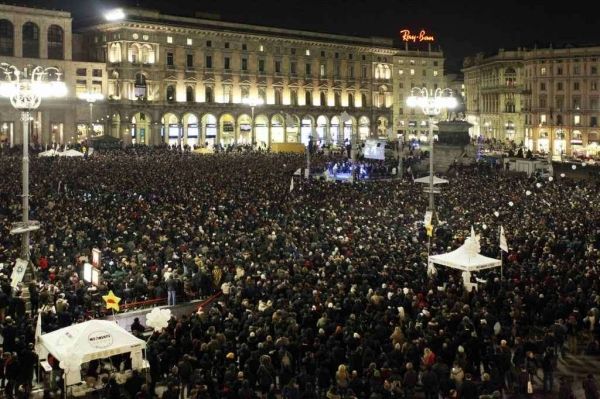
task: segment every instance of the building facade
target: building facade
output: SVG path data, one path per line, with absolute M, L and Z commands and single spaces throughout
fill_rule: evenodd
M 501 51 L 495 56 L 484 58 L 481 53 L 475 57 L 465 59 L 463 72 L 464 72 L 466 120 L 473 124 L 472 133 L 475 137 L 482 136 L 502 141 L 514 142 L 518 144 L 524 142 L 525 136 L 525 119 L 524 112 L 525 108 L 526 88 L 522 51 Z
M 108 74 L 109 131 L 114 136 L 129 142 L 156 144 L 163 142 L 172 144 L 203 145 L 256 144 L 263 146 L 273 143 L 306 142 L 312 134 L 319 143 L 342 144 L 356 135 L 363 139 L 374 134 L 385 135 L 391 122 L 392 94 L 391 77 L 377 72 L 391 67 L 395 50 L 391 40 L 353 37 L 253 26 L 210 19 L 164 15 L 153 10 L 125 10 L 125 19 L 90 26 L 82 32 L 92 52 L 89 56 L 106 63 Z M 345 110 L 349 116 L 343 123 L 340 116 Z M 380 90 L 380 82 L 389 82 L 384 90 Z
M 416 87 L 425 88 L 432 92 L 439 88 L 446 88 L 444 73 L 444 60 L 442 51 L 432 51 L 430 45 L 428 50 L 423 51 L 411 50 L 407 48 L 403 52 L 399 52 L 394 58 L 394 96 L 393 119 L 396 131 L 406 141 L 412 142 L 417 141 L 423 143 L 428 142 L 429 124 L 428 117 L 419 109 L 410 108 L 406 106 L 406 98 L 411 95 L 411 90 Z M 433 130 L 438 130 L 436 125 Z
M 105 63 L 86 62 L 73 56 L 74 40 L 71 27 L 72 21 L 68 12 L 46 10 L 4 5 L 0 5 L 0 62 L 14 65 L 22 70 L 34 66 L 55 67 L 59 69 L 69 91 L 68 97 L 60 99 L 48 99 L 42 100 L 40 107 L 31 113 L 30 130 L 30 142 L 39 144 L 66 143 L 76 139 L 78 125 L 86 133 L 90 124 L 88 103 L 76 98 L 74 89 L 79 82 L 85 86 L 85 91 L 95 90 L 102 91 L 107 85 Z M 8 99 L 0 98 L 0 141 L 11 146 L 22 141 L 22 124 L 20 118 L 20 112 L 12 107 Z
M 600 47 L 570 47 L 557 49 L 522 49 L 512 52 L 499 51 L 498 55 L 486 58 L 480 55 L 474 58 L 467 58 L 464 65 L 468 119 L 475 125 L 473 134 L 497 138 L 502 141 L 513 138 L 517 143 L 523 143 L 527 148 L 559 158 L 563 156 L 594 156 L 598 154 L 599 135 L 598 120 L 600 116 L 599 89 Z M 506 94 L 514 94 L 514 99 Z
M 307 142 L 310 135 L 320 144 L 342 145 L 354 138 L 381 137 L 395 140 L 398 132 L 414 124 L 414 135 L 426 128 L 421 115 L 404 107 L 404 99 L 414 85 L 436 88 L 443 80 L 443 56 L 441 52 L 411 50 L 393 45 L 395 40 L 337 35 L 225 22 L 205 15 L 182 17 L 138 8 L 125 10 L 119 19 L 86 20 L 74 33 L 70 13 L 1 5 L 0 44 L 2 61 L 21 67 L 28 65 L 56 66 L 61 69 L 69 91 L 67 99 L 43 101 L 32 122 L 33 141 L 43 144 L 81 141 L 94 135 L 107 134 L 122 139 L 124 143 L 200 145 L 256 144 L 263 147 L 273 143 Z M 4 139 L 11 144 L 20 143 L 19 113 L 5 100 L 0 100 L 0 125 Z M 79 97 L 88 92 L 103 93 L 105 100 L 94 103 L 91 118 L 88 104 Z

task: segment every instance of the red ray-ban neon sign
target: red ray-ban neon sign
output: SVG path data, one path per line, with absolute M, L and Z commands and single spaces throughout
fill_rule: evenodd
M 436 40 L 433 35 L 429 34 L 423 29 L 417 34 L 411 34 L 411 31 L 408 29 L 404 29 L 399 32 L 403 41 L 416 43 L 417 42 L 432 42 Z

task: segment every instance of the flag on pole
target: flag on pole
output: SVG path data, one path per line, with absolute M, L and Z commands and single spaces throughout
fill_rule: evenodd
M 290 190 L 288 191 L 292 192 L 294 188 L 294 180 L 292 176 L 290 186 Z
M 37 353 L 39 353 L 39 349 L 41 349 L 41 337 L 42 333 L 41 324 L 41 310 L 39 310 L 38 313 L 37 317 L 37 321 L 35 333 L 35 349 Z
M 427 236 L 432 237 L 433 233 L 433 226 L 430 224 L 429 224 L 425 226 L 427 234 Z
M 499 245 L 502 251 L 508 252 L 508 247 L 507 242 L 504 231 L 503 227 L 501 225 L 500 230 L 500 241 Z

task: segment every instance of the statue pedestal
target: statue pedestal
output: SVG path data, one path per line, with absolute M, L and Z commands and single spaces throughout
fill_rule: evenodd
M 438 173 L 445 173 L 453 163 L 466 165 L 476 162 L 476 145 L 472 145 L 468 131 L 473 125 L 465 121 L 441 121 L 437 123 L 439 129 L 438 134 L 438 140 L 434 145 L 434 171 Z

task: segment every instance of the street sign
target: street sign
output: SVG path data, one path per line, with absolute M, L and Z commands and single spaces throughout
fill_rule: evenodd
M 38 230 L 40 227 L 40 223 L 37 221 L 33 221 L 31 220 L 27 222 L 19 222 L 13 223 L 13 227 L 10 231 L 10 234 L 22 234 L 28 232 Z
M 432 221 L 433 212 L 431 211 L 426 211 L 424 219 L 424 225 L 431 225 Z

